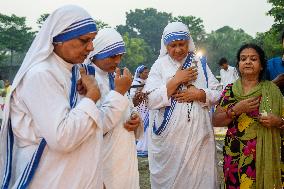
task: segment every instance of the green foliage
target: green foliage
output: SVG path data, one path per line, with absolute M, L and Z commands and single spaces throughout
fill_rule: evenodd
M 110 26 L 106 23 L 102 22 L 104 21 L 99 20 L 95 20 L 96 26 L 97 26 L 97 30 L 99 30 L 105 28 L 109 28 Z
M 148 8 L 143 10 L 139 9 L 131 10 L 126 13 L 126 25 L 120 25 L 115 28 L 123 35 L 128 33 L 129 38 L 139 38 L 144 40 L 146 44 L 150 47 L 151 51 L 150 53 L 145 54 L 146 63 L 150 67 L 155 61 L 159 54 L 160 47 L 162 34 L 165 27 L 168 23 L 174 21 L 178 21 L 182 22 L 188 26 L 190 30 L 192 36 L 197 46 L 199 45 L 201 41 L 204 41 L 206 34 L 204 28 L 202 19 L 191 16 L 184 16 L 172 17 L 171 13 L 162 12 L 158 12 L 155 8 Z
M 219 75 L 219 68 L 220 70 L 218 63 L 219 59 L 223 57 L 226 57 L 231 65 L 235 65 L 236 61 L 236 54 L 241 45 L 245 43 L 252 42 L 253 38 L 249 35 L 245 33 L 242 29 L 239 29 L 235 30 L 228 26 L 225 26 L 221 28 L 208 34 L 201 49 L 207 49 L 204 51 L 206 51 L 205 55 L 207 56 L 209 65 L 215 75 Z
M 37 23 L 39 28 L 41 28 L 44 22 L 50 14 L 46 13 L 39 16 L 41 17 L 37 19 L 36 23 Z
M 0 13 L 0 45 L 1 43 L 0 50 L 1 54 L 0 56 L 3 60 L 1 62 L 9 56 L 10 56 L 10 62 L 13 63 L 13 54 L 19 52 L 23 52 L 27 51 L 34 37 L 34 32 L 31 31 L 31 28 L 26 26 L 26 18 L 24 17 L 17 17 L 17 16 L 13 14 L 10 16 L 5 15 Z
M 12 16 L 8 16 L 1 14 L 0 15 L 0 40 L 1 46 L 5 49 L 9 51 L 15 51 L 22 52 L 26 50 L 29 46 L 34 37 L 34 32 L 32 32 L 30 27 L 27 27 L 25 23 L 26 19 L 25 17 L 17 17 L 16 15 L 12 14 Z
M 130 38 L 128 33 L 126 33 L 123 37 L 126 47 L 126 53 L 123 57 L 121 66 L 123 67 L 125 66 L 130 69 L 131 72 L 134 73 L 136 69 L 139 65 L 143 64 L 147 66 L 151 67 L 152 64 L 153 63 L 148 60 L 151 58 L 152 53 L 151 48 L 147 45 L 143 39 L 137 38 Z
M 269 31 L 262 33 L 257 33 L 255 40 L 255 42 L 263 48 L 265 52 L 268 59 L 269 59 L 276 56 L 281 56 L 283 53 L 283 49 L 281 37 L 284 27 L 284 0 L 268 0 L 268 2 L 272 4 L 272 8 L 268 11 L 268 15 L 273 16 L 275 21 L 272 27 Z
M 275 24 L 274 22 L 273 28 L 277 30 L 279 32 L 283 30 L 284 26 L 284 0 L 267 0 L 269 1 L 267 2 L 272 4 L 272 6 L 271 10 L 268 11 L 268 15 L 273 16 L 274 18 Z
M 138 34 L 138 37 L 144 39 L 147 44 L 151 47 L 155 55 L 158 56 L 160 48 L 160 42 L 162 34 L 164 28 L 169 22 L 172 18 L 172 16 L 170 13 L 162 12 L 158 12 L 156 9 L 152 8 L 148 8 L 143 10 L 139 9 L 135 9 L 135 11 L 129 10 L 131 11 L 126 13 L 126 23 L 127 27 Z
M 138 36 L 137 32 L 133 31 L 128 25 L 118 25 L 117 27 L 116 25 L 116 30 L 122 35 L 126 35 L 124 34 L 128 33 L 129 37 L 133 38 L 131 37 L 137 38 Z
M 268 59 L 269 59 L 276 56 L 281 56 L 283 49 L 281 41 L 281 33 L 278 32 L 276 28 L 272 27 L 268 32 L 262 33 L 257 33 L 255 40 L 255 43 L 262 47 Z
M 204 30 L 203 20 L 199 18 L 192 16 L 178 16 L 173 18 L 173 21 L 178 21 L 183 23 L 188 26 L 190 33 L 195 43 L 196 42 L 203 41 L 205 39 L 206 35 L 205 28 Z

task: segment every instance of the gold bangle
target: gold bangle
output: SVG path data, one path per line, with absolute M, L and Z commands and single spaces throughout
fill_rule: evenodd
M 233 119 L 236 117 L 236 113 L 234 112 L 233 107 L 229 108 L 228 108 L 226 112 L 227 117 Z
M 231 109 L 231 114 L 232 118 L 235 118 L 236 117 L 236 113 L 233 109 L 233 106 Z

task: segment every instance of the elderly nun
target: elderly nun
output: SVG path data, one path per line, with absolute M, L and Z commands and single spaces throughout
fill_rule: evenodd
M 98 34 L 93 42 L 94 46 L 94 50 L 90 55 L 90 59 L 96 70 L 95 77 L 98 83 L 102 98 L 98 102 L 98 107 L 104 106 L 103 103 L 110 92 L 114 91 L 121 95 L 120 108 L 125 112 L 102 112 L 103 132 L 104 133 L 103 140 L 103 180 L 105 188 L 110 189 L 139 189 L 139 181 L 138 164 L 136 152 L 135 139 L 143 133 L 143 128 L 141 125 L 141 120 L 137 113 L 132 113 L 131 102 L 125 94 L 130 88 L 132 80 L 132 76 L 128 69 L 124 68 L 122 75 L 118 66 L 125 51 L 125 45 L 121 36 L 115 29 L 110 28 L 106 28 L 99 31 Z M 126 78 L 128 81 L 124 83 L 123 87 L 118 87 L 118 84 L 121 83 L 123 78 Z
M 152 67 L 143 92 L 151 92 L 148 96 L 148 105 L 150 110 L 149 143 L 148 153 L 151 182 L 151 188 L 156 189 L 191 189 L 216 188 L 215 150 L 213 129 L 211 123 L 209 115 L 209 107 L 217 101 L 220 91 L 220 86 L 207 65 L 203 66 L 194 53 L 194 44 L 192 38 L 186 25 L 180 22 L 174 22 L 168 24 L 165 28 L 162 37 L 160 55 Z
M 55 10 L 46 20 L 33 42 L 14 80 L 5 108 L 5 113 L 1 131 L 1 164 L 2 188 L 13 188 L 48 189 L 52 188 L 69 189 L 84 188 L 88 189 L 103 188 L 100 156 L 101 146 L 103 141 L 102 128 L 99 117 L 100 113 L 95 104 L 100 97 L 99 89 L 93 77 L 86 74 L 93 71 L 89 67 L 79 70 L 78 64 L 83 62 L 93 49 L 93 40 L 97 32 L 95 22 L 85 10 L 73 5 L 68 5 Z M 110 101 L 106 102 L 106 107 L 120 107 L 120 105 Z M 81 75 L 81 79 L 77 81 Z

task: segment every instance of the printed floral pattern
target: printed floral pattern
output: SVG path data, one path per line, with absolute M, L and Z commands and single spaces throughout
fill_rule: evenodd
M 255 165 L 256 159 L 256 149 L 257 139 L 256 134 L 247 134 L 247 132 L 257 120 L 257 116 L 259 115 L 259 111 L 255 111 L 245 114 L 243 113 L 232 121 L 228 128 L 225 139 L 225 144 L 223 153 L 224 157 L 224 163 L 223 167 L 225 183 L 225 189 L 255 189 L 256 173 L 256 169 Z M 233 106 L 237 102 L 232 91 L 232 84 L 228 84 L 223 92 L 221 97 L 219 101 L 219 105 L 227 110 L 228 108 Z

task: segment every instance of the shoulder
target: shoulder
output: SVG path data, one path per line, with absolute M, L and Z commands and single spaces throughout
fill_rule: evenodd
M 267 63 L 269 65 L 274 64 L 278 64 L 282 63 L 282 58 L 280 57 L 275 57 L 270 59 L 269 59 Z
M 152 66 L 150 70 L 150 74 L 152 72 L 161 72 L 163 68 L 170 66 L 168 65 L 169 63 L 168 56 L 164 56 L 162 57 L 157 59 Z
M 167 64 L 169 62 L 168 57 L 168 55 L 165 55 L 165 56 L 158 58 L 153 65 L 154 66 L 162 66 L 162 64 Z
M 236 70 L 236 68 L 232 66 L 230 66 L 229 64 L 228 69 L 232 71 Z
M 62 72 L 61 72 L 59 67 L 57 63 L 52 60 L 52 58 L 49 58 L 44 61 L 40 62 L 39 62 L 32 67 L 30 69 L 26 74 L 24 78 L 25 81 L 29 81 L 34 82 L 34 80 L 49 80 L 51 83 L 53 79 L 60 80 L 61 80 L 63 76 Z
M 280 91 L 278 86 L 273 82 L 268 80 L 264 80 L 266 81 L 263 81 L 264 86 L 265 86 L 271 90 L 275 90 L 278 91 L 279 90 Z

